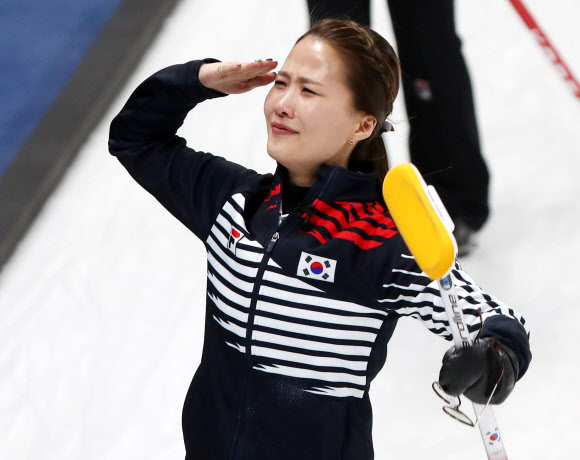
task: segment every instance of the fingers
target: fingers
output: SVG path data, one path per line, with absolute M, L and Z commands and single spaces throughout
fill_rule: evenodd
M 219 64 L 216 70 L 217 75 L 222 78 L 227 77 L 233 77 L 237 80 L 248 80 L 256 76 L 267 74 L 277 67 L 278 62 L 267 58 L 267 60 L 258 60 L 254 62 L 238 63 L 228 62 Z
M 261 60 L 244 64 L 242 64 L 241 68 L 242 72 L 249 80 L 255 77 L 265 75 L 269 73 L 277 67 L 278 62 L 273 60 L 268 59 L 263 61 Z
M 478 342 L 471 347 L 458 349 L 445 354 L 439 377 L 439 382 L 442 389 L 447 393 L 451 395 L 459 395 L 465 392 L 469 388 L 484 381 L 487 365 L 485 348 Z
M 270 59 L 242 63 L 238 62 L 219 62 L 204 64 L 200 67 L 199 77 L 201 84 L 209 88 L 228 94 L 239 94 L 250 90 L 256 87 L 265 85 L 270 83 L 275 79 L 276 74 L 272 72 L 278 65 L 277 61 Z
M 276 79 L 277 75 L 275 72 L 271 72 L 264 75 L 259 75 L 247 81 L 248 89 L 253 89 L 261 86 L 265 86 L 271 83 Z

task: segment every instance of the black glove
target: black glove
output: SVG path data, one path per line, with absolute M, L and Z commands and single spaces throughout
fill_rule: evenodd
M 514 353 L 507 347 L 490 338 L 484 338 L 476 341 L 472 346 L 459 349 L 453 347 L 445 353 L 439 377 L 439 385 L 447 394 L 455 396 L 463 394 L 473 402 L 481 404 L 487 403 L 495 385 L 500 381 L 491 401 L 492 405 L 502 403 L 512 391 L 518 376 L 518 363 Z

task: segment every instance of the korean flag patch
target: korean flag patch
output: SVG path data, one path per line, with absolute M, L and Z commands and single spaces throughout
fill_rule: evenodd
M 306 278 L 319 280 L 321 281 L 334 282 L 335 272 L 337 261 L 332 259 L 329 259 L 303 252 L 302 251 L 297 271 L 297 276 Z

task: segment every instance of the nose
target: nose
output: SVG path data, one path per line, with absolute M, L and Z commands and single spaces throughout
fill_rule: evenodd
M 290 91 L 289 91 L 282 95 L 275 106 L 275 111 L 278 116 L 282 117 L 286 117 L 292 119 L 295 115 L 295 106 L 292 95 Z

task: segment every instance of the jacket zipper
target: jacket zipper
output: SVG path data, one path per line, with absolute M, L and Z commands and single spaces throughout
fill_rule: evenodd
M 267 267 L 267 263 L 274 248 L 280 237 L 280 233 L 278 229 L 273 234 L 267 246 L 256 276 L 254 288 L 252 294 L 248 317 L 246 332 L 246 353 L 248 365 L 251 368 L 251 344 L 253 328 L 259 294 L 259 290 L 262 284 L 263 277 Z
M 245 425 L 247 409 L 246 404 L 246 396 L 249 376 L 252 370 L 252 363 L 251 346 L 253 327 L 259 294 L 259 290 L 262 284 L 262 280 L 272 251 L 280 238 L 280 228 L 286 225 L 288 221 L 292 219 L 290 215 L 278 226 L 278 228 L 273 234 L 267 245 L 261 262 L 256 275 L 254 288 L 251 299 L 248 316 L 245 345 L 247 366 L 242 397 L 241 407 L 236 434 L 233 445 L 231 459 L 237 459 L 240 452 L 239 447 L 239 443 L 241 436 L 245 429 Z
M 238 423 L 232 449 L 231 460 L 237 460 L 241 451 L 239 447 L 241 435 L 245 430 L 245 426 L 247 409 L 246 405 L 248 381 L 252 368 L 251 342 L 259 292 L 264 274 L 266 270 L 267 263 L 276 244 L 280 238 L 280 233 L 283 228 L 289 227 L 289 222 L 292 222 L 299 217 L 298 212 L 293 211 L 280 223 L 279 223 L 267 245 L 255 279 L 255 283 L 251 299 L 248 316 L 245 345 L 247 366 L 242 396 L 241 409 L 239 414 Z M 322 198 L 337 170 L 332 170 L 327 181 L 319 192 L 311 190 L 307 197 L 308 201 L 312 201 L 312 192 Z
M 270 254 L 273 249 L 274 246 L 279 239 L 280 236 L 278 231 L 276 231 L 273 235 L 266 249 L 266 253 L 269 254 Z

